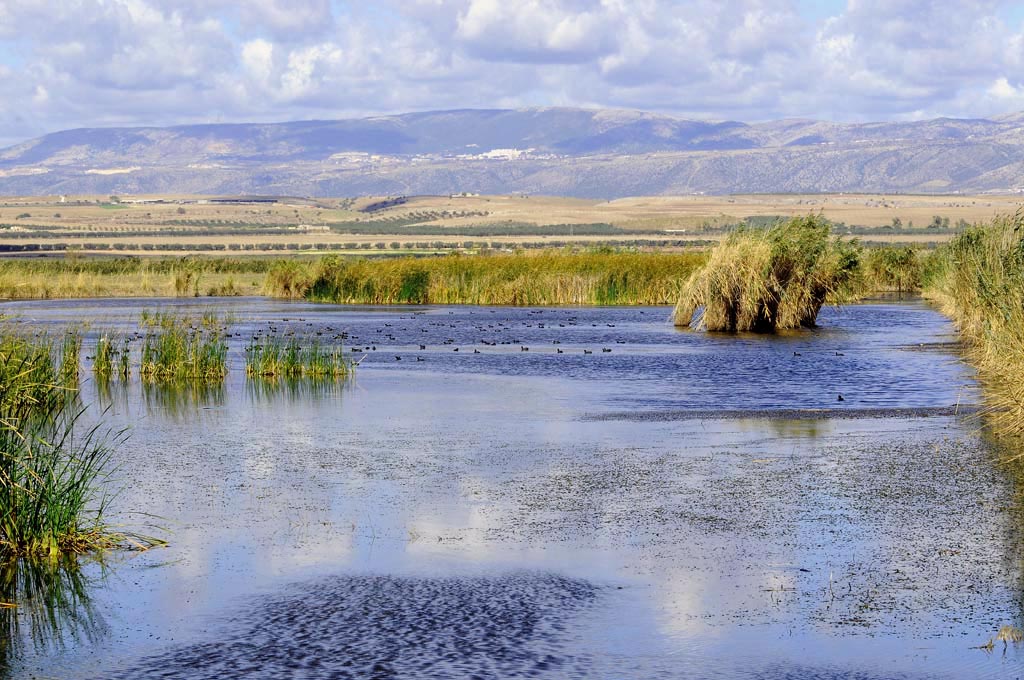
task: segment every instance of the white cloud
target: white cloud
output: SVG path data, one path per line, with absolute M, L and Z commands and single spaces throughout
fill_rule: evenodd
M 793 0 L 486 0 L 381 0 L 375 3 L 325 0 L 0 0 L 0 135 L 7 141 L 61 128 L 94 125 L 334 117 L 441 108 L 562 104 L 641 108 L 709 118 L 763 119 L 786 116 L 856 119 L 903 118 L 939 115 L 991 115 L 1024 106 L 1024 25 L 1009 25 L 1000 18 L 1013 3 L 989 0 L 937 3 L 926 0 L 852 0 L 833 17 L 805 19 Z

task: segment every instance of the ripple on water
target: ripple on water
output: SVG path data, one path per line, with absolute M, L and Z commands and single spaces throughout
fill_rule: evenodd
M 498 577 L 452 577 L 432 578 L 366 575 L 335 577 L 304 584 L 282 595 L 263 600 L 234 618 L 231 631 L 219 640 L 181 647 L 143 660 L 137 666 L 105 676 L 167 679 L 315 677 L 348 678 L 438 677 L 482 678 L 587 677 L 587 660 L 567 653 L 563 644 L 571 618 L 596 598 L 600 588 L 586 581 L 545 574 L 517 573 Z

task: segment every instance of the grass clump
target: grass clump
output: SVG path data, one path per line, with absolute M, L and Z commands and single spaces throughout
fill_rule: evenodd
M 273 337 L 265 337 L 246 348 L 246 374 L 251 378 L 336 378 L 345 377 L 353 370 L 351 364 L 344 359 L 342 348 L 327 347 L 317 342 L 311 342 L 304 344 L 295 338 L 281 339 Z
M 207 320 L 196 323 L 187 316 L 159 315 L 159 323 L 153 325 L 143 340 L 139 371 L 142 378 L 149 381 L 188 380 L 222 380 L 227 374 L 227 345 L 224 339 L 224 328 Z
M 1024 435 L 1024 333 L 1024 213 L 1018 211 L 1017 215 L 997 219 L 988 224 L 971 227 L 938 251 L 925 274 L 925 294 L 939 303 L 945 313 L 955 321 L 965 345 L 967 356 L 977 368 L 979 377 L 986 389 L 986 397 L 991 407 L 991 421 L 999 433 Z
M 830 225 L 818 216 L 808 216 L 777 223 L 767 228 L 741 228 L 731 234 L 713 250 L 706 264 L 693 273 L 683 286 L 674 313 L 675 324 L 683 326 L 690 325 L 714 331 L 743 331 L 764 332 L 814 326 L 821 307 L 827 302 L 838 304 L 853 299 L 859 287 L 860 246 L 855 242 L 830 237 Z

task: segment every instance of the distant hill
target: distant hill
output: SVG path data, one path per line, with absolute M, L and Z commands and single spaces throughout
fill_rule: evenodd
M 987 120 L 941 119 L 902 123 L 839 124 L 810 120 L 784 120 L 753 124 L 686 120 L 646 112 L 563 108 L 534 108 L 514 110 L 454 110 L 346 120 L 137 128 L 76 129 L 54 133 L 0 150 L 0 194 L 157 193 L 230 194 L 281 194 L 323 196 L 454 193 L 459 192 L 548 194 L 599 198 L 686 193 L 807 192 L 1014 192 L 1024 190 L 1024 113 Z

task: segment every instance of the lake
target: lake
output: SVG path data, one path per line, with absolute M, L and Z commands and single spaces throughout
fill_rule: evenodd
M 1019 676 L 1024 654 L 1018 645 L 979 650 L 1003 624 L 1021 625 L 1024 606 L 1021 487 L 996 458 L 976 416 L 979 394 L 970 368 L 959 359 L 952 324 L 922 301 L 879 302 L 823 310 L 818 329 L 774 336 L 702 334 L 672 327 L 668 308 L 345 307 L 250 298 L 191 300 L 102 300 L 5 303 L 0 308 L 22 329 L 57 331 L 85 320 L 85 355 L 102 331 L 136 332 L 142 309 L 197 314 L 213 309 L 230 320 L 229 375 L 221 386 L 171 389 L 131 382 L 98 386 L 84 363 L 82 396 L 91 418 L 131 432 L 115 453 L 113 521 L 168 538 L 169 547 L 84 560 L 72 576 L 74 597 L 50 597 L 49 624 L 35 626 L 28 610 L 9 616 L 8 672 L 11 676 L 98 678 L 343 677 L 590 678 L 999 678 Z M 245 378 L 244 347 L 261 332 L 341 343 L 359 367 L 345 382 L 267 382 Z

